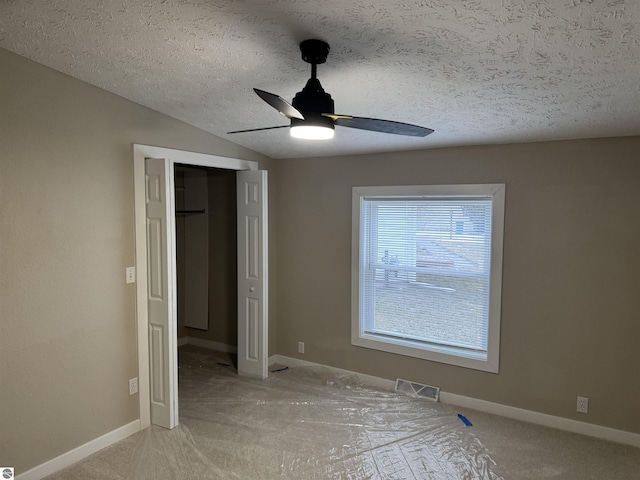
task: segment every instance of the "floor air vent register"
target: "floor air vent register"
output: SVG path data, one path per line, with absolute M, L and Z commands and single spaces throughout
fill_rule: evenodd
M 434 401 L 439 401 L 440 388 L 406 380 L 400 379 L 396 379 L 395 391 L 401 393 L 414 397 L 419 397 L 428 399 Z

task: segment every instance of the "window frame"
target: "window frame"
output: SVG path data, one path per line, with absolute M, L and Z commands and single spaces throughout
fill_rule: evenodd
M 407 356 L 493 373 L 499 373 L 499 366 L 501 303 L 505 196 L 506 184 L 465 184 L 459 185 L 372 186 L 357 186 L 352 188 L 352 284 L 351 341 L 352 345 Z M 361 244 L 361 239 L 364 233 L 362 206 L 365 197 L 392 198 L 411 197 L 466 198 L 475 196 L 492 197 L 492 212 L 489 287 L 489 310 L 486 354 L 456 347 L 420 342 L 398 337 L 378 335 L 363 331 L 366 321 L 360 317 L 363 311 L 364 289 L 361 285 L 361 266 L 364 259 Z

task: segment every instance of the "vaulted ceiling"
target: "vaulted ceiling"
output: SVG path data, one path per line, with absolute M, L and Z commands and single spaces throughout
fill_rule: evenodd
M 640 3 L 636 0 L 431 0 L 313 0 L 126 0 L 112 1 L 42 0 L 5 0 L 0 3 L 0 47 L 16 53 L 266 155 L 281 158 L 375 152 L 450 146 L 634 135 L 640 134 Z M 310 66 L 302 61 L 298 44 L 309 37 L 325 40 L 332 46 L 326 63 L 318 66 L 318 77 L 335 102 L 336 112 L 405 122 L 433 128 L 436 132 L 423 139 L 337 127 L 334 140 L 313 142 L 290 138 L 288 128 L 227 135 L 228 131 L 288 124 L 287 120 L 253 93 L 254 86 L 291 101 L 310 76 Z

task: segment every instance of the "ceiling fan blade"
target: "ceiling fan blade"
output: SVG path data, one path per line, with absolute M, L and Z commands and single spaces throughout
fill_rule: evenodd
M 333 119 L 335 125 L 359 129 L 391 134 L 420 137 L 424 137 L 434 132 L 433 129 L 410 124 L 393 121 L 345 115 L 322 114 Z
M 283 115 L 289 118 L 294 118 L 304 120 L 304 116 L 298 110 L 285 100 L 279 96 L 256 88 L 253 88 L 254 92 L 262 99 L 267 103 L 277 110 Z
M 289 125 L 282 125 L 284 126 L 280 126 L 266 127 L 253 129 L 241 130 L 227 132 L 227 134 L 243 133 L 250 132 L 275 129 L 285 128 L 289 128 L 291 126 Z

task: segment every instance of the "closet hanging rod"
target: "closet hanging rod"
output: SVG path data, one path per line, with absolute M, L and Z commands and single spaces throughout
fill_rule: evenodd
M 204 214 L 206 213 L 206 209 L 203 209 L 199 210 L 176 210 L 175 214 L 177 215 L 184 214 L 182 215 L 193 214 Z

